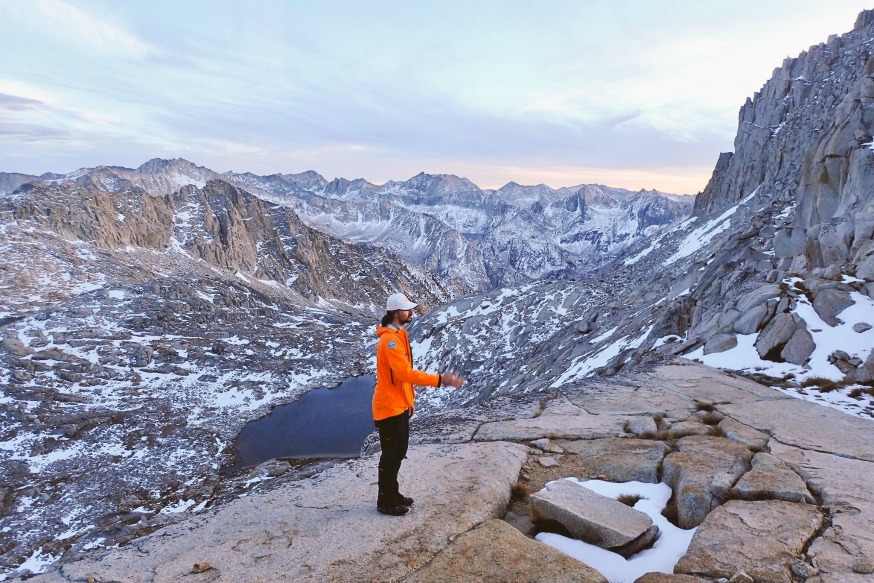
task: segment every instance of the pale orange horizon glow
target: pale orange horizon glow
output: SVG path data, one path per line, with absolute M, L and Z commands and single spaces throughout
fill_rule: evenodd
M 712 175 L 713 167 L 675 167 L 656 169 L 601 168 L 577 166 L 554 166 L 532 167 L 455 164 L 451 167 L 421 170 L 430 174 L 452 174 L 469 180 L 482 189 L 499 189 L 511 181 L 526 186 L 544 184 L 555 189 L 585 184 L 595 184 L 634 191 L 641 190 L 656 190 L 667 193 L 682 195 L 695 195 L 703 191 Z M 375 184 L 383 184 L 389 180 L 404 181 L 415 174 L 364 179 Z
M 499 167 L 495 168 L 469 168 L 467 178 L 482 188 L 497 189 L 511 181 L 524 185 L 544 184 L 553 188 L 558 188 L 583 184 L 596 184 L 635 191 L 643 189 L 648 190 L 653 189 L 668 193 L 676 194 L 695 195 L 704 189 L 712 174 L 714 168 L 671 168 L 642 170 L 622 168 L 548 167 L 538 168 Z

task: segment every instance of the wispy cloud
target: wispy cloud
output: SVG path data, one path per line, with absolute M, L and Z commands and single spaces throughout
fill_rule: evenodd
M 684 0 L 668 3 L 558 0 L 545 4 L 450 0 L 438 4 L 400 2 L 332 3 L 208 0 L 121 2 L 111 0 L 1 0 L 4 56 L 0 61 L 0 159 L 9 171 L 68 171 L 83 166 L 105 164 L 137 166 L 151 157 L 184 157 L 221 171 L 232 168 L 262 173 L 314 170 L 333 178 L 402 179 L 423 171 L 461 174 L 493 186 L 510 180 L 551 184 L 591 182 L 689 192 L 702 189 L 721 150 L 731 149 L 742 101 L 764 82 L 783 57 L 849 28 L 858 9 L 870 0 L 773 0 L 774 9 L 762 14 L 754 0 L 720 3 Z
M 0 136 L 12 136 L 32 140 L 52 140 L 65 139 L 69 138 L 69 132 L 50 127 L 40 126 L 35 124 L 15 123 L 10 123 L 0 120 Z
M 24 29 L 33 42 L 42 42 L 62 46 L 65 51 L 86 53 L 121 58 L 143 59 L 160 52 L 157 48 L 145 42 L 126 28 L 124 24 L 81 9 L 73 3 L 62 0 L 29 0 L 25 2 L 11 0 L 4 2 L 4 27 L 8 30 L 12 27 Z
M 39 108 L 45 105 L 40 100 L 0 93 L 0 109 L 5 109 L 15 111 L 24 111 Z

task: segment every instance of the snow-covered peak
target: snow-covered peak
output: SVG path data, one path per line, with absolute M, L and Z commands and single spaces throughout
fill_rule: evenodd
M 460 192 L 473 191 L 480 192 L 480 189 L 468 179 L 449 174 L 439 174 L 433 175 L 422 172 L 412 178 L 402 183 L 387 183 L 407 191 L 412 191 L 426 195 L 439 195 L 444 196 L 456 194 Z

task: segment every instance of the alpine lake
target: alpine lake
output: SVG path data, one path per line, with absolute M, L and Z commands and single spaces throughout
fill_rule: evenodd
M 268 415 L 248 423 L 239 433 L 235 441 L 237 461 L 233 464 L 233 469 L 250 468 L 274 458 L 304 459 L 323 458 L 349 458 L 358 457 L 365 438 L 376 429 L 372 417 L 371 403 L 375 381 L 373 374 L 348 378 L 336 387 L 311 390 L 294 402 L 274 408 Z

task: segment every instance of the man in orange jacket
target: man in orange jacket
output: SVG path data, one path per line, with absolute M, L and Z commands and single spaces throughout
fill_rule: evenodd
M 414 369 L 411 348 L 407 332 L 404 326 L 413 320 L 413 310 L 418 305 L 412 302 L 402 293 L 390 295 L 386 303 L 386 313 L 377 329 L 378 336 L 376 385 L 373 398 L 373 416 L 380 436 L 381 454 L 379 462 L 377 509 L 380 513 L 396 516 L 406 514 L 414 499 L 400 495 L 397 477 L 402 461 L 406 456 L 409 440 L 409 421 L 414 411 L 415 390 L 414 385 L 438 387 L 444 385 L 460 387 L 464 380 L 452 372 L 433 374 Z

